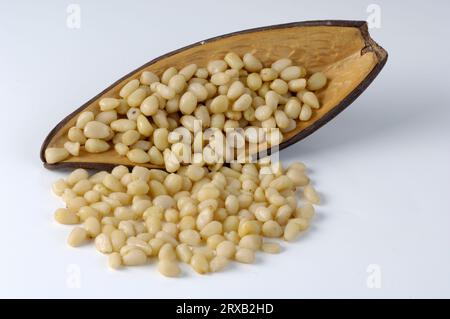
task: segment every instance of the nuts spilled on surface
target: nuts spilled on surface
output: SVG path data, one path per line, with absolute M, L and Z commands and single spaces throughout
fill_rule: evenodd
M 53 186 L 53 192 L 62 198 L 67 207 L 57 209 L 54 215 L 55 220 L 61 224 L 75 225 L 67 239 L 69 245 L 76 247 L 92 241 L 99 252 L 108 255 L 108 265 L 114 269 L 124 266 L 134 266 L 146 264 L 150 257 L 157 257 L 157 270 L 165 276 L 174 277 L 181 275 L 180 263 L 187 263 L 199 274 L 221 271 L 232 260 L 242 263 L 254 263 L 256 252 L 279 253 L 281 248 L 276 239 L 295 240 L 299 234 L 307 229 L 315 213 L 313 205 L 321 202 L 307 175 L 305 166 L 300 163 L 294 163 L 284 170 L 280 163 L 272 163 L 266 158 L 255 164 L 233 164 L 213 170 L 193 164 L 181 167 L 175 173 L 135 166 L 131 172 L 124 166 L 116 166 L 111 173 L 102 171 L 90 176 L 85 169 L 76 169 L 65 179 L 58 180 Z M 302 197 L 303 204 L 299 207 L 298 197 Z

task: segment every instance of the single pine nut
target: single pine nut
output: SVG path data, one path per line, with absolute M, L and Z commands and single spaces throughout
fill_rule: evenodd
M 76 126 L 77 128 L 82 130 L 88 122 L 93 121 L 95 117 L 93 112 L 87 111 L 81 112 L 77 119 Z
M 327 79 L 324 73 L 320 72 L 318 72 L 313 74 L 309 77 L 307 86 L 309 90 L 315 91 L 318 90 L 322 89 L 326 84 L 327 83 Z
M 281 250 L 281 248 L 279 244 L 277 243 L 263 243 L 262 246 L 262 251 L 267 252 L 265 253 L 278 254 Z
M 122 263 L 122 259 L 121 255 L 117 252 L 113 252 L 113 253 L 109 255 L 108 260 L 108 264 L 110 268 L 114 269 L 118 269 L 121 267 Z
M 304 92 L 301 94 L 301 98 L 302 102 L 308 105 L 312 108 L 316 109 L 320 108 L 320 104 L 316 95 L 312 92 Z
M 68 134 L 68 139 L 73 142 L 77 142 L 81 144 L 83 144 L 86 142 L 86 138 L 83 133 L 83 132 L 80 128 L 76 127 L 73 127 L 69 129 Z
M 114 98 L 102 98 L 99 102 L 99 104 L 101 111 L 109 111 L 113 110 L 119 106 L 120 105 L 120 101 L 118 99 Z
M 235 256 L 235 260 L 242 263 L 246 263 L 249 264 L 254 262 L 255 260 L 255 255 L 253 250 L 246 248 L 239 248 L 236 253 Z
M 310 203 L 315 204 L 320 204 L 320 198 L 316 191 L 312 185 L 306 185 L 304 189 L 303 194 L 307 201 L 308 200 Z
M 140 83 L 141 83 L 145 85 L 150 85 L 155 82 L 159 82 L 159 77 L 152 72 L 150 71 L 145 71 L 141 74 L 140 79 Z
M 192 114 L 197 106 L 197 96 L 193 93 L 189 91 L 188 91 L 181 96 L 179 104 L 180 111 L 184 114 Z
M 136 90 L 138 89 L 139 85 L 140 84 L 138 79 L 135 79 L 130 81 L 122 87 L 119 93 L 119 96 L 123 98 L 126 98 L 132 93 Z
M 276 221 L 270 220 L 264 223 L 262 227 L 262 234 L 267 237 L 273 238 L 277 238 L 281 236 L 283 233 L 283 231 L 281 227 Z
M 212 273 L 213 272 L 217 272 L 222 270 L 223 269 L 228 265 L 229 261 L 228 259 L 222 256 L 215 256 L 210 262 L 209 267 Z
M 129 266 L 136 266 L 145 264 L 147 261 L 147 255 L 140 249 L 136 248 L 132 248 L 122 256 L 123 264 Z
M 312 115 L 312 111 L 310 106 L 306 104 L 304 104 L 301 109 L 300 115 L 299 117 L 300 121 L 308 121 L 310 119 Z
M 242 237 L 239 243 L 239 247 L 244 248 L 246 248 L 254 250 L 258 250 L 261 248 L 262 242 L 262 237 L 258 235 L 252 234 L 251 235 L 247 235 Z
M 64 148 L 47 148 L 45 151 L 45 158 L 47 163 L 50 164 L 54 164 L 62 161 L 69 157 L 69 152 Z
M 207 258 L 202 254 L 196 253 L 192 256 L 190 263 L 190 264 L 195 271 L 200 274 L 206 274 L 209 270 L 209 266 Z
M 70 155 L 74 156 L 78 156 L 80 151 L 80 143 L 78 142 L 66 142 L 64 145 L 64 147 Z
M 284 80 L 284 81 L 288 81 L 300 78 L 300 77 L 304 76 L 302 68 L 297 66 L 289 66 L 285 68 L 280 72 L 280 78 Z
M 87 234 L 86 230 L 80 227 L 75 227 L 70 234 L 67 240 L 67 242 L 70 246 L 75 247 L 81 246 L 85 241 L 87 238 Z
M 225 62 L 233 69 L 238 70 L 242 69 L 244 67 L 244 63 L 240 57 L 235 53 L 234 52 L 230 52 L 226 54 L 224 58 Z
M 97 218 L 93 217 L 88 217 L 84 222 L 83 226 L 87 233 L 91 238 L 94 238 L 101 233 L 101 227 L 100 223 Z
M 101 153 L 107 151 L 110 147 L 110 145 L 106 142 L 102 140 L 98 139 L 88 139 L 86 142 L 85 147 L 86 151 L 90 153 Z
M 255 56 L 250 53 L 246 53 L 243 57 L 243 61 L 245 69 L 249 72 L 258 72 L 263 68 L 262 64 Z
M 69 209 L 59 208 L 61 209 L 57 209 L 54 215 L 55 220 L 59 223 L 62 224 L 69 225 L 78 224 L 80 221 L 78 216 L 74 213 L 68 210 Z
M 284 239 L 287 241 L 292 241 L 296 239 L 300 233 L 301 229 L 300 225 L 298 223 L 290 221 L 286 226 L 284 232 Z
M 115 121 L 114 120 L 111 124 L 111 127 L 114 131 L 123 133 L 130 130 L 135 130 L 137 125 L 135 121 L 127 119 L 119 119 Z
M 158 263 L 158 271 L 163 275 L 167 277 L 177 277 L 180 275 L 181 271 L 176 261 L 168 260 L 160 260 Z
M 113 249 L 109 236 L 103 233 L 100 233 L 95 239 L 95 245 L 97 250 L 102 253 L 107 254 L 114 252 L 113 251 Z
M 272 63 L 271 68 L 278 72 L 278 73 L 282 71 L 286 68 L 292 65 L 292 60 L 291 60 L 287 58 L 282 58 Z

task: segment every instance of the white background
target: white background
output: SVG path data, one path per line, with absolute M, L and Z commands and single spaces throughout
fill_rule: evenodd
M 91 246 L 75 249 L 66 246 L 65 239 L 70 229 L 53 222 L 53 212 L 61 203 L 50 192 L 51 183 L 64 174 L 43 169 L 39 157 L 39 148 L 47 133 L 66 115 L 123 75 L 161 54 L 209 37 L 253 27 L 312 19 L 367 19 L 366 7 L 373 1 L 130 1 L 73 1 L 81 6 L 81 29 L 69 29 L 66 25 L 66 9 L 69 1 L 2 1 L 0 5 L 0 91 L 1 103 L 0 130 L 1 142 L 0 297 L 96 297 L 183 298 L 240 297 L 245 298 L 372 297 L 450 297 L 450 104 L 448 42 L 450 34 L 447 20 L 450 7 L 446 1 L 377 1 L 381 9 L 381 28 L 371 30 L 372 36 L 391 54 L 386 67 L 365 93 L 347 110 L 312 136 L 281 153 L 286 162 L 301 160 L 311 167 L 311 175 L 324 199 L 311 230 L 279 255 L 260 255 L 255 265 L 236 265 L 219 274 L 200 276 L 189 271 L 179 280 L 162 278 L 152 265 L 113 272 L 106 267 L 106 259 Z M 366 286 L 371 264 L 381 273 L 381 288 L 375 289 Z M 70 277 L 80 270 L 80 288 L 71 288 Z

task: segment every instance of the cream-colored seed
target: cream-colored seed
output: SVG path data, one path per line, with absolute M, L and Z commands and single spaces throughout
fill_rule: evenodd
M 261 248 L 262 250 L 263 251 L 267 253 L 276 254 L 280 253 L 281 249 L 281 246 L 277 243 L 263 243 Z
M 97 218 L 93 217 L 88 217 L 84 222 L 84 224 L 83 225 L 87 233 L 90 237 L 95 238 L 101 231 L 101 227 L 100 223 Z
M 318 99 L 316 95 L 312 92 L 303 92 L 305 93 L 301 94 L 301 98 L 303 102 L 304 103 L 310 106 L 311 108 L 316 109 L 320 108 L 320 104 Z
M 242 263 L 246 263 L 249 264 L 254 262 L 255 260 L 255 254 L 253 250 L 246 248 L 239 248 L 236 253 L 235 256 L 235 260 Z
M 140 134 L 145 137 L 148 137 L 153 133 L 154 129 L 153 127 L 147 118 L 147 117 L 141 114 L 141 115 L 138 116 L 137 121 L 137 129 Z
M 150 160 L 150 155 L 146 152 L 140 149 L 131 149 L 127 154 L 128 159 L 133 162 L 136 163 L 148 163 Z
M 312 114 L 312 110 L 310 106 L 306 104 L 304 104 L 301 109 L 300 116 L 299 114 L 299 119 L 302 121 L 307 121 L 311 118 Z
M 141 135 L 140 134 L 138 131 L 134 130 L 132 130 L 125 132 L 122 136 L 122 143 L 127 146 L 130 146 L 134 144 L 139 140 Z
M 188 91 L 181 96 L 179 104 L 180 111 L 184 114 L 189 114 L 193 113 L 197 105 L 197 98 L 195 94 L 189 91 Z
M 289 222 L 286 226 L 284 232 L 284 239 L 287 241 L 292 241 L 296 239 L 299 235 L 301 230 L 301 228 L 299 224 L 294 222 Z
M 75 247 L 81 246 L 87 239 L 88 235 L 86 230 L 84 228 L 80 227 L 75 227 L 70 234 L 67 240 L 67 242 L 70 246 Z
M 152 72 L 150 71 L 145 71 L 141 74 L 140 79 L 140 83 L 141 83 L 145 85 L 150 85 L 155 82 L 159 82 L 159 77 Z
M 106 142 L 102 140 L 98 139 L 88 139 L 86 142 L 85 147 L 86 151 L 90 153 L 101 153 L 107 151 L 110 147 L 110 145 Z
M 136 90 L 137 90 L 140 84 L 138 79 L 135 79 L 130 81 L 122 87 L 119 93 L 119 96 L 123 98 L 126 98 L 132 93 Z
M 299 207 L 300 213 L 300 214 L 295 217 L 300 217 L 308 220 L 314 217 L 315 213 L 315 210 L 312 204 L 308 203 L 301 207 Z
M 190 264 L 195 271 L 200 274 L 206 274 L 209 270 L 209 266 L 207 258 L 202 254 L 195 253 L 192 257 L 190 261 Z
M 251 235 L 247 235 L 241 238 L 240 242 L 239 243 L 239 247 L 244 248 L 246 248 L 254 250 L 258 250 L 261 248 L 262 242 L 262 237 L 258 235 L 252 234 Z
M 280 79 L 275 79 L 270 85 L 271 90 L 272 90 L 281 95 L 286 94 L 288 91 L 289 90 L 288 85 L 286 82 Z
M 158 253 L 158 258 L 161 260 L 166 260 L 175 261 L 177 257 L 175 251 L 173 247 L 170 243 L 165 243 L 160 249 Z
M 55 220 L 59 223 L 62 224 L 69 225 L 78 224 L 80 221 L 78 216 L 74 213 L 68 210 L 69 209 L 59 208 L 61 209 L 57 209 L 54 215 Z
M 233 103 L 232 107 L 233 111 L 241 112 L 247 110 L 251 105 L 252 101 L 252 97 L 248 94 L 243 94 Z
M 76 127 L 73 127 L 69 129 L 68 134 L 68 139 L 73 142 L 77 142 L 81 144 L 83 144 L 86 142 L 86 138 L 83 133 L 83 132 L 80 128 Z
M 122 192 L 126 189 L 125 188 L 121 183 L 119 179 L 110 174 L 109 174 L 105 176 L 102 182 L 104 186 L 105 186 L 111 190 L 117 192 Z
M 102 98 L 99 102 L 100 109 L 103 111 L 108 111 L 113 110 L 119 106 L 120 105 L 120 101 L 118 99 L 114 98 Z
M 273 111 L 271 107 L 267 105 L 261 105 L 263 106 L 259 106 L 255 111 L 255 116 L 257 120 L 262 121 L 269 119 L 271 116 Z
M 78 156 L 80 152 L 80 143 L 78 142 L 69 142 L 69 141 L 64 144 L 64 147 L 70 155 L 74 156 Z
M 54 164 L 62 161 L 68 158 L 70 154 L 69 153 L 65 148 L 47 148 L 45 151 L 45 158 L 47 163 L 50 164 Z
M 121 255 L 117 252 L 113 252 L 113 253 L 109 255 L 108 260 L 108 264 L 110 268 L 115 269 L 119 269 L 122 265 L 122 259 Z
M 124 156 L 129 152 L 129 147 L 122 143 L 116 143 L 114 147 L 116 151 L 119 155 Z
M 315 204 L 320 204 L 320 198 L 315 189 L 312 185 L 307 185 L 304 189 L 303 194 L 307 201 L 308 200 L 310 203 Z
M 111 124 L 111 128 L 115 131 L 118 132 L 122 132 L 122 133 L 126 132 L 130 130 L 135 130 L 137 125 L 135 121 L 127 119 L 119 119 L 115 121 L 114 120 Z
M 141 249 L 135 248 L 131 248 L 126 254 L 122 255 L 123 264 L 127 266 L 136 266 L 145 264 L 147 261 L 147 256 Z
M 223 241 L 217 245 L 216 250 L 216 252 L 218 256 L 222 256 L 228 259 L 232 259 L 234 256 L 236 252 L 236 247 L 234 243 L 228 240 L 224 241 Z
M 263 67 L 262 63 L 252 54 L 250 53 L 246 53 L 243 57 L 243 61 L 245 69 L 250 72 L 259 72 Z
M 215 256 L 210 262 L 209 267 L 212 273 L 213 272 L 217 272 L 222 270 L 228 265 L 229 261 L 228 259 L 222 256 Z
M 158 98 L 154 95 L 152 95 L 145 98 L 145 99 L 140 106 L 140 109 L 143 114 L 147 116 L 152 116 L 156 114 L 159 108 L 159 102 Z
M 207 69 L 208 71 L 211 75 L 216 73 L 225 71 L 227 68 L 227 63 L 223 60 L 213 60 L 209 62 L 208 61 Z
M 294 79 L 289 81 L 288 84 L 289 90 L 293 92 L 299 92 L 304 89 L 306 88 L 307 83 L 306 79 L 302 78 L 300 79 Z
M 59 180 L 55 182 L 52 186 L 52 189 L 55 195 L 60 196 L 62 196 L 65 190 L 69 188 L 69 187 L 68 183 L 64 180 L 63 179 L 59 179 Z
M 81 113 L 80 114 L 77 119 L 76 126 L 79 129 L 84 129 L 84 128 L 88 122 L 93 121 L 95 117 L 93 112 L 89 111 L 85 111 Z
M 109 236 L 103 233 L 100 233 L 95 239 L 95 245 L 97 250 L 102 253 L 107 254 L 114 252 L 113 251 L 113 249 Z
M 257 73 L 251 73 L 247 78 L 247 82 L 246 80 L 247 85 L 251 90 L 256 91 L 260 89 L 262 85 L 262 81 L 261 76 Z
M 158 261 L 158 271 L 163 275 L 167 277 L 177 277 L 180 275 L 181 271 L 176 261 L 168 260 L 163 260 L 165 259 Z
M 244 67 L 244 63 L 240 57 L 235 53 L 234 52 L 230 52 L 226 54 L 224 58 L 225 62 L 230 66 L 230 68 L 238 70 L 242 69 Z
M 305 74 L 303 74 L 303 70 L 301 67 L 295 66 L 289 66 L 282 70 L 280 74 L 281 79 L 286 80 L 284 81 L 289 81 L 300 78 L 301 77 Z
M 261 79 L 266 82 L 272 81 L 276 79 L 278 76 L 278 72 L 272 68 L 265 68 L 260 71 L 260 73 Z
M 200 244 L 201 240 L 200 234 L 197 231 L 188 229 L 189 230 L 184 230 L 180 232 L 179 237 L 179 238 L 182 243 L 185 243 L 191 246 L 196 246 Z
M 274 238 L 280 237 L 283 233 L 283 231 L 281 227 L 276 221 L 270 220 L 266 222 L 265 222 L 262 227 L 262 231 L 263 235 L 267 237 Z
M 282 58 L 272 63 L 271 68 L 278 72 L 278 73 L 282 71 L 286 68 L 292 65 L 292 60 L 287 58 Z
M 308 89 L 314 91 L 322 89 L 326 85 L 327 81 L 327 79 L 324 73 L 320 72 L 319 72 L 312 74 L 309 78 L 307 84 Z

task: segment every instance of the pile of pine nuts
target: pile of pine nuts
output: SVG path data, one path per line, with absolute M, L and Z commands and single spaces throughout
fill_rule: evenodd
M 46 150 L 45 155 L 47 163 L 52 164 L 63 161 L 71 156 L 80 156 L 80 149 L 90 153 L 102 153 L 114 148 L 119 155 L 125 156 L 133 163 L 140 164 L 149 163 L 165 167 L 168 172 L 176 172 L 182 164 L 195 163 L 205 165 L 216 163 L 224 158 L 207 161 L 205 153 L 218 146 L 211 143 L 207 144 L 194 128 L 195 119 L 201 121 L 201 131 L 211 128 L 224 132 L 228 129 L 242 128 L 241 135 L 246 142 L 266 142 L 269 147 L 280 144 L 283 140 L 283 134 L 295 129 L 298 121 L 309 121 L 315 109 L 320 108 L 320 103 L 314 91 L 324 88 L 328 82 L 326 76 L 320 72 L 309 74 L 304 67 L 294 65 L 290 58 L 282 58 L 265 67 L 254 54 L 248 53 L 241 57 L 230 51 L 223 59 L 210 61 L 206 67 L 200 67 L 195 64 L 188 65 L 179 70 L 171 66 L 159 76 L 149 71 L 142 72 L 139 78 L 130 81 L 123 86 L 117 97 L 106 97 L 101 99 L 96 110 L 83 112 L 77 117 L 76 125 L 69 129 L 64 147 L 51 147 Z M 183 127 L 191 137 L 182 140 L 178 130 Z M 191 155 L 189 163 L 183 159 L 187 152 Z M 276 129 L 273 133 L 268 133 L 267 129 Z
M 276 239 L 280 238 L 290 242 L 308 228 L 315 211 L 312 204 L 319 204 L 320 200 L 306 173 L 306 167 L 301 163 L 294 163 L 285 170 L 280 163 L 272 163 L 266 158 L 254 164 L 241 164 L 235 163 L 212 170 L 200 165 L 181 166 L 175 173 L 135 166 L 131 172 L 124 166 L 117 166 L 110 172 L 102 171 L 90 176 L 85 169 L 74 170 L 67 178 L 57 181 L 53 186 L 54 193 L 62 198 L 67 207 L 56 210 L 54 215 L 56 222 L 67 225 L 81 224 L 72 230 L 67 240 L 68 244 L 75 247 L 93 240 L 98 251 L 109 256 L 108 261 L 110 267 L 116 269 L 122 266 L 133 266 L 146 264 L 150 257 L 157 257 L 159 272 L 165 276 L 174 277 L 181 275 L 180 262 L 188 264 L 199 274 L 221 271 L 232 260 L 243 263 L 254 263 L 256 252 L 279 253 L 281 248 Z M 302 203 L 298 203 L 298 196 L 302 196 Z

